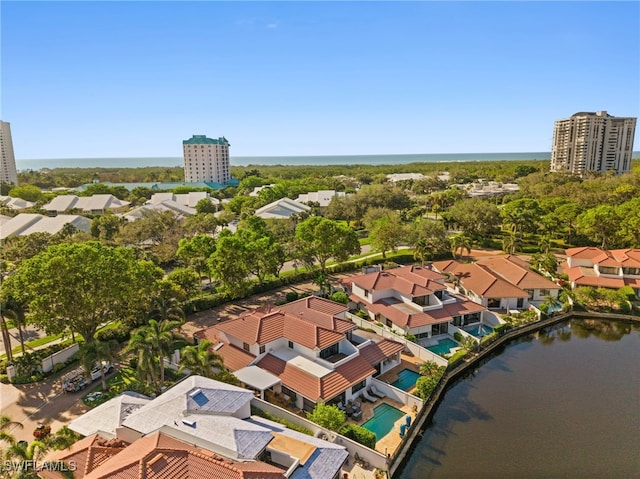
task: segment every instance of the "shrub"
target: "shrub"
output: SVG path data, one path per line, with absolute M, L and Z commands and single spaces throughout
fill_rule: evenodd
M 503 323 L 494 327 L 494 332 L 500 334 L 505 331 L 509 329 L 510 329 L 510 325 L 507 323 Z
M 375 449 L 376 441 L 376 437 L 374 433 L 360 426 L 352 424 L 346 424 L 339 430 L 340 434 L 361 444 L 371 449 Z
M 498 333 L 494 332 L 482 337 L 481 342 L 482 346 L 487 345 L 492 343 L 493 342 L 498 339 Z
M 139 357 L 135 356 L 131 358 L 130 357 L 129 364 L 130 368 L 134 370 L 137 370 L 138 362 L 138 358 Z
M 357 310 L 355 314 L 357 316 L 363 319 L 369 319 L 369 316 L 367 312 L 363 310 Z
M 433 375 L 431 376 L 422 376 L 417 379 L 415 387 L 416 387 L 416 395 L 422 399 L 427 400 L 430 395 L 437 385 L 441 377 L 437 375 Z
M 327 405 L 322 403 L 318 403 L 312 412 L 306 414 L 308 419 L 323 427 L 336 431 L 343 425 L 346 419 L 345 411 L 340 410 L 336 405 Z
M 454 367 L 464 359 L 468 353 L 467 349 L 462 348 L 455 352 L 448 360 L 449 367 Z
M 297 300 L 299 297 L 298 293 L 295 291 L 289 291 L 288 293 L 287 291 L 285 298 L 286 298 L 286 302 L 291 302 Z
M 462 334 L 459 332 L 455 332 L 454 334 L 454 338 L 457 342 L 461 342 L 463 338 Z
M 348 295 L 344 292 L 340 291 L 335 291 L 331 296 L 331 300 L 332 300 L 339 303 L 346 304 L 348 303 L 349 299 Z
M 9 383 L 9 379 L 7 375 L 8 374 L 0 374 L 0 383 L 7 384 Z

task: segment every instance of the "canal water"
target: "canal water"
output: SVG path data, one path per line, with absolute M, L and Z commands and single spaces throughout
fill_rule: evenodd
M 640 327 L 635 323 L 574 319 L 514 342 L 448 389 L 430 424 L 416 443 L 404 466 L 394 477 L 414 479 L 469 478 L 640 478 Z

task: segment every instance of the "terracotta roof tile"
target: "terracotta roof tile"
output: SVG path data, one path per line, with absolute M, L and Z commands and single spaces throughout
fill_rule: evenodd
M 480 296 L 487 298 L 527 298 L 528 294 L 518 287 L 510 283 L 498 275 L 493 273 L 485 266 L 475 263 L 462 263 L 455 261 L 448 261 L 446 262 L 437 262 L 433 263 L 434 268 L 444 272 L 451 273 L 461 284 L 466 290 L 470 290 Z
M 191 445 L 162 433 L 155 433 L 138 440 L 122 451 L 118 457 L 108 461 L 87 475 L 85 479 L 152 479 L 175 479 L 179 478 L 200 479 L 241 479 L 245 478 L 266 479 L 284 479 L 284 471 L 274 466 L 259 462 L 244 463 L 231 460 Z
M 404 294 L 412 296 L 422 296 L 437 291 L 446 289 L 444 282 L 445 277 L 441 274 L 424 267 L 416 266 L 407 266 L 366 274 L 359 277 L 352 278 L 352 284 L 355 284 L 364 289 L 373 290 L 379 290 L 392 289 Z
M 500 255 L 485 258 L 478 260 L 477 264 L 487 267 L 492 273 L 496 273 L 512 284 L 522 289 L 561 289 L 558 285 L 546 278 L 535 272 L 530 270 L 529 264 L 516 256 L 512 255 Z
M 395 341 L 385 339 L 379 342 L 367 345 L 360 350 L 360 355 L 369 365 L 375 365 L 401 351 L 404 349 L 404 345 Z
M 53 453 L 48 459 L 51 461 L 75 462 L 76 466 L 74 473 L 74 477 L 78 479 L 82 479 L 91 471 L 122 451 L 128 444 L 120 440 L 106 439 L 96 434 L 85 438 L 73 444 L 70 448 Z M 40 476 L 46 479 L 59 479 L 63 478 L 62 474 L 56 471 L 44 470 L 39 472 Z
M 229 343 L 226 339 L 222 339 L 216 325 L 199 331 L 193 335 L 200 340 L 207 339 L 213 343 L 212 349 L 221 356 L 226 367 L 233 371 L 240 369 L 249 365 L 256 359 L 254 355 Z

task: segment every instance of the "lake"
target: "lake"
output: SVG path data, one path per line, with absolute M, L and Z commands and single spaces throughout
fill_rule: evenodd
M 489 359 L 472 373 L 451 386 L 405 464 L 395 477 L 416 479 L 435 478 L 639 478 L 640 472 L 640 326 L 631 323 L 575 319 L 509 344 L 500 354 Z

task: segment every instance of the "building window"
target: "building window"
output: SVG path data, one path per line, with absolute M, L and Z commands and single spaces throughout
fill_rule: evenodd
M 288 341 L 288 346 L 290 349 L 294 349 L 294 345 L 293 341 Z
M 330 346 L 324 349 L 320 352 L 320 358 L 325 359 L 326 359 L 336 354 L 338 354 L 339 350 L 338 343 L 335 344 Z
M 264 354 L 266 350 L 266 348 L 263 344 L 263 346 L 260 346 L 259 351 L 260 354 Z
M 518 298 L 517 301 L 516 306 L 518 309 L 523 307 L 524 301 L 524 299 L 522 298 Z
M 550 290 L 548 289 L 540 289 L 539 293 L 541 297 L 546 297 L 550 295 Z
M 366 379 L 352 386 L 352 394 L 355 394 L 356 392 L 361 390 L 365 388 L 366 386 Z
M 250 347 L 248 343 L 244 342 L 243 345 L 243 349 L 248 352 L 250 351 Z

